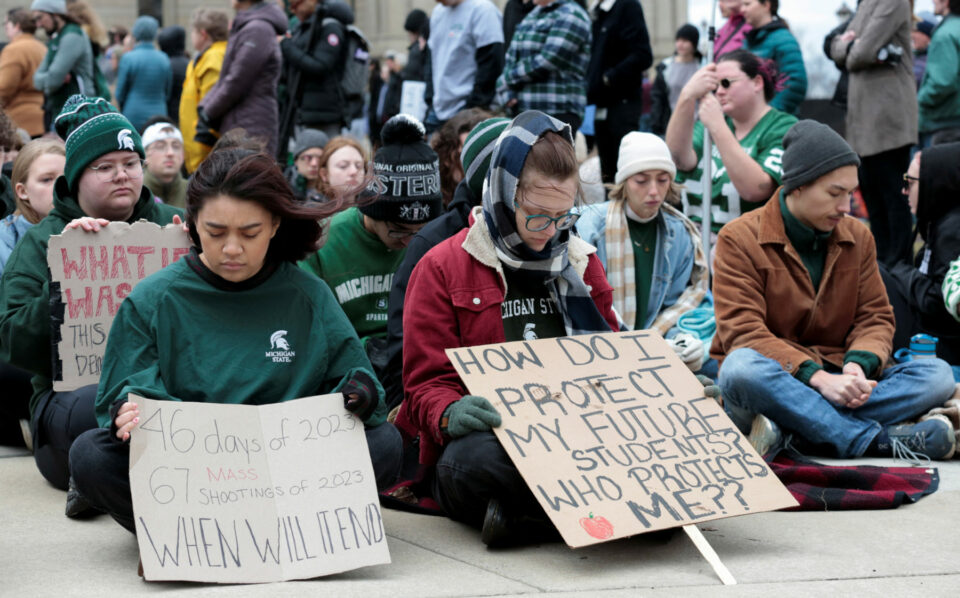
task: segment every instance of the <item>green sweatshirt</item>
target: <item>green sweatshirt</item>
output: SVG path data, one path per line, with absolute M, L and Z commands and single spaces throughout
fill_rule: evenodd
M 268 404 L 336 391 L 356 368 L 373 371 L 357 336 L 326 284 L 288 262 L 265 266 L 256 276 L 240 283 L 230 283 L 207 270 L 195 252 L 142 281 L 121 305 L 110 331 L 96 404 L 96 416 L 101 426 L 110 427 L 110 407 L 132 392 L 151 399 L 240 404 Z M 386 408 L 379 385 L 380 405 L 366 423 L 375 426 L 385 421 Z
M 42 392 L 52 389 L 52 359 L 49 275 L 47 264 L 47 247 L 50 236 L 60 234 L 68 222 L 86 215 L 68 191 L 65 178 L 60 176 L 54 185 L 54 208 L 47 217 L 31 228 L 19 242 L 9 258 L 0 283 L 0 359 L 35 374 L 32 380 L 34 392 L 30 402 L 31 414 Z M 141 219 L 160 224 L 169 224 L 174 214 L 182 214 L 181 210 L 154 202 L 148 189 L 144 188 L 128 222 L 133 223 Z
M 360 337 L 381 337 L 386 335 L 387 321 L 387 306 L 394 274 L 402 261 L 406 250 L 389 250 L 378 237 L 364 229 L 362 222 L 362 215 L 357 208 L 351 208 L 333 217 L 327 242 L 319 251 L 300 263 L 300 267 L 318 276 L 327 283 Z

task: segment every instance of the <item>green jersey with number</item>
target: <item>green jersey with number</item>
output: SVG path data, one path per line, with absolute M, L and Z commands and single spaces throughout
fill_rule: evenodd
M 783 135 L 798 121 L 796 117 L 771 108 L 739 143 L 752 159 L 761 165 L 762 169 L 774 179 L 776 186 L 780 185 L 782 174 Z M 743 201 L 730 179 L 716 146 L 712 144 L 711 228 L 717 233 L 722 226 L 746 212 L 761 206 L 765 202 L 751 202 Z M 704 164 L 703 147 L 703 124 L 697 120 L 693 133 L 693 146 L 699 163 L 692 171 L 678 171 L 676 181 L 684 185 L 682 196 L 684 213 L 694 221 L 701 222 L 703 192 L 702 177 Z M 733 131 L 733 121 L 727 117 L 727 125 Z

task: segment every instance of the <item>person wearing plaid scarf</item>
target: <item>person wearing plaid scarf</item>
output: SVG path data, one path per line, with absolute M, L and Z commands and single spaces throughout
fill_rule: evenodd
M 620 327 L 612 305 L 612 292 L 594 248 L 571 232 L 577 216 L 573 211 L 579 194 L 578 168 L 569 126 L 541 112 L 529 111 L 517 116 L 499 138 L 492 155 L 481 204 L 472 211 L 469 227 L 430 250 L 414 268 L 407 290 L 404 315 L 403 378 L 406 392 L 395 422 L 409 437 L 420 437 L 420 463 L 436 467 L 432 490 L 435 499 L 450 517 L 482 529 L 481 539 L 490 546 L 503 546 L 522 538 L 528 542 L 559 537 L 490 428 L 500 425 L 500 416 L 486 398 L 470 395 L 444 353 L 444 348 L 611 331 Z
M 617 174 L 610 192 L 611 201 L 585 207 L 576 227 L 582 238 L 596 247 L 614 292 L 614 307 L 626 325 L 634 329 L 653 329 L 669 339 L 673 347 L 692 371 L 698 371 L 703 365 L 704 351 L 703 342 L 691 334 L 677 333 L 676 324 L 682 314 L 701 305 L 708 292 L 709 278 L 699 232 L 694 224 L 676 209 L 663 201 L 671 195 L 679 200 L 679 189 L 674 180 L 677 170 L 666 143 L 651 133 L 630 132 L 621 140 Z

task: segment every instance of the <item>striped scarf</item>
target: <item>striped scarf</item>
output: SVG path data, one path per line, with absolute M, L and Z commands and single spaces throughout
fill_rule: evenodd
M 646 321 L 645 313 L 637 322 L 636 305 L 636 291 L 633 247 L 627 221 L 626 200 L 610 201 L 606 217 L 604 238 L 606 253 L 607 278 L 613 289 L 613 306 L 626 325 L 632 329 L 645 327 Z M 659 209 L 681 219 L 695 247 L 694 264 L 688 286 L 674 304 L 661 310 L 650 327 L 664 335 L 675 325 L 682 314 L 699 306 L 707 293 L 709 284 L 708 270 L 699 232 L 692 222 L 669 204 L 663 203 Z
M 542 279 L 545 284 L 556 281 L 557 303 L 563 316 L 567 336 L 610 331 L 610 327 L 597 307 L 586 285 L 570 263 L 567 251 L 571 230 L 560 231 L 539 253 L 525 245 L 516 229 L 515 198 L 522 169 L 530 149 L 544 133 L 552 131 L 561 135 L 573 144 L 570 126 L 538 111 L 527 111 L 516 117 L 499 139 L 493 153 L 483 191 L 482 208 L 485 222 L 496 249 L 497 255 L 505 269 Z

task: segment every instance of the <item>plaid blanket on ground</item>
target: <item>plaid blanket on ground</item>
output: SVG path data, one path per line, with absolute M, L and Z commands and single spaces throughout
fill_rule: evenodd
M 779 455 L 767 464 L 801 505 L 787 510 L 812 510 L 824 511 L 843 510 L 894 509 L 907 502 L 915 502 L 921 498 L 936 491 L 939 484 L 939 474 L 937 468 L 860 466 L 827 466 L 805 459 Z

